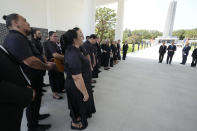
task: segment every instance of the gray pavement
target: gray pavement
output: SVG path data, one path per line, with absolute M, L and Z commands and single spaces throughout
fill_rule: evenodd
M 127 60 L 121 62 L 109 71 L 102 71 L 99 78 L 98 77 L 94 94 L 97 111 L 95 115 L 89 120 L 88 119 L 89 125 L 85 131 L 197 131 L 197 83 L 196 78 L 197 68 L 191 68 L 188 63 L 186 66 L 181 66 L 175 58 L 172 65 L 163 64 L 159 64 L 157 60 L 158 56 L 157 52 L 153 53 L 153 50 L 159 47 L 153 47 L 148 49 L 129 55 Z M 53 99 L 50 88 L 45 88 L 48 90 L 43 99 L 41 113 L 50 113 L 52 117 L 40 122 L 43 123 L 52 123 L 52 128 L 48 131 L 70 131 L 70 123 L 69 112 L 67 108 L 67 102 L 66 97 L 62 100 L 58 101 Z M 22 131 L 27 131 L 25 114 L 22 125 Z M 140 57 L 142 55 L 147 56 L 150 58 Z

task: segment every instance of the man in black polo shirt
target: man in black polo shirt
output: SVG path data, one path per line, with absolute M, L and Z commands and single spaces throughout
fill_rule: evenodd
M 61 51 L 61 50 L 57 44 L 58 40 L 58 37 L 56 32 L 50 31 L 49 34 L 49 39 L 46 44 L 45 52 L 46 58 L 47 56 L 47 61 L 54 61 L 54 59 L 56 59 L 62 62 L 62 64 L 64 60 L 64 56 Z M 58 94 L 59 93 L 63 93 L 65 92 L 64 87 L 64 75 L 63 73 L 58 71 L 54 69 L 55 70 L 50 70 L 49 73 L 49 79 L 51 87 L 53 94 L 53 98 L 59 100 L 63 98 L 63 97 Z
M 93 47 L 93 43 L 94 45 L 97 41 L 97 36 L 95 34 L 91 34 L 93 35 L 90 35 L 86 42 L 81 46 L 84 48 L 85 48 L 88 54 L 88 56 L 87 56 L 90 63 L 91 70 L 93 71 L 93 70 L 96 65 L 95 53 L 93 52 L 95 52 Z M 97 81 L 93 81 L 92 79 L 92 83 L 95 83 Z
M 32 37 L 31 41 L 33 45 L 34 43 L 34 45 L 39 52 L 43 57 L 46 62 L 46 59 L 43 46 L 41 42 L 42 36 L 42 34 L 40 30 L 36 29 L 32 29 Z M 49 86 L 49 84 L 45 84 L 43 80 L 43 87 L 45 87 Z M 42 89 L 42 92 L 46 92 L 46 90 Z M 46 70 L 45 73 L 46 75 Z
M 18 60 L 21 65 L 25 73 L 30 80 L 32 82 L 37 74 L 36 70 L 49 70 L 54 68 L 54 63 L 51 62 L 45 63 L 39 58 L 36 55 L 34 48 L 31 43 L 28 39 L 27 36 L 31 33 L 31 29 L 25 18 L 21 16 L 18 14 L 11 14 L 6 17 L 6 26 L 8 27 L 9 31 L 4 41 L 3 45 L 6 50 Z M 36 121 L 36 117 L 30 120 L 35 120 L 33 121 L 28 121 L 28 131 L 46 131 L 44 130 L 48 128 L 51 126 L 47 125 L 39 125 L 37 119 Z M 38 103 L 39 93 L 36 92 L 36 97 L 34 101 L 29 106 L 26 112 L 35 113 L 34 109 L 37 108 L 34 106 L 38 104 L 35 103 Z M 36 86 L 34 81 L 32 84 L 31 82 L 31 87 L 36 91 L 37 91 Z M 29 120 L 29 115 L 27 115 L 27 120 Z M 35 116 L 32 113 L 31 116 Z

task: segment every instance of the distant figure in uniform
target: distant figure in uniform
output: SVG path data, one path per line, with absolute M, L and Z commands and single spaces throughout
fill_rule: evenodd
M 126 58 L 127 53 L 128 49 L 128 44 L 126 40 L 123 46 L 123 60 L 127 59 Z
M 168 50 L 167 63 L 167 64 L 171 64 L 173 56 L 176 50 L 176 45 L 175 47 L 174 42 L 172 42 L 172 44 L 168 46 L 167 50 Z M 170 58 L 170 62 L 169 60 Z
M 165 42 L 162 42 L 164 43 L 160 46 L 159 51 L 159 63 L 162 63 L 164 56 L 166 52 L 167 46 L 166 47 Z
M 187 41 L 185 46 L 182 51 L 182 62 L 180 64 L 186 65 L 185 64 L 187 60 L 187 58 L 189 54 L 189 52 L 191 48 L 189 45 L 189 41 Z

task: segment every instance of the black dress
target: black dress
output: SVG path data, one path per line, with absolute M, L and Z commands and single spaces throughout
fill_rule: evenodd
M 88 59 L 84 56 L 80 49 L 73 46 L 70 46 L 66 49 L 65 54 L 65 72 L 67 75 L 67 77 L 65 83 L 65 88 L 67 89 L 68 105 L 68 106 L 70 110 L 70 115 L 74 123 L 75 122 L 76 122 L 78 117 L 82 118 L 81 119 L 82 124 L 84 124 L 87 120 L 87 118 L 89 118 L 93 115 L 91 114 L 96 112 L 96 111 L 94 103 L 94 100 L 91 87 L 90 88 L 91 82 L 91 71 Z M 83 95 L 78 89 L 76 86 L 72 77 L 72 75 L 79 75 L 77 74 L 82 74 L 86 88 L 88 92 L 89 96 L 89 100 L 86 102 L 83 101 Z

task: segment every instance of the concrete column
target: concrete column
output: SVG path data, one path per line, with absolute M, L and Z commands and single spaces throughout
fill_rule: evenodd
M 55 19 L 56 21 L 55 14 L 55 0 L 46 0 L 46 7 L 47 21 L 47 25 L 48 31 L 56 31 L 56 26 Z
M 119 40 L 119 38 L 122 42 L 123 34 L 123 30 L 124 16 L 124 8 L 125 0 L 118 0 L 118 6 L 117 15 L 117 19 L 115 31 L 115 40 Z
M 84 35 L 85 37 L 90 35 L 91 34 L 95 33 L 95 18 L 96 8 L 96 4 L 95 0 L 84 0 L 84 9 L 85 7 L 84 16 L 84 31 L 83 29 Z
M 176 10 L 177 2 L 178 1 L 173 1 L 175 0 L 171 1 L 169 7 L 167 16 L 165 25 L 163 35 L 163 37 L 171 37 L 172 35 L 174 23 Z

